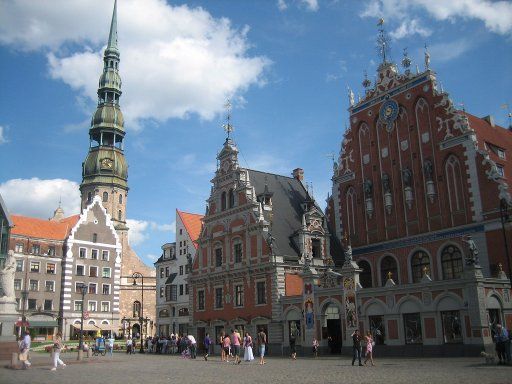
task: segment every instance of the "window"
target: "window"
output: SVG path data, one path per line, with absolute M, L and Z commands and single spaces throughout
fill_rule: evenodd
M 87 197 L 87 203 L 90 203 L 92 200 L 92 193 L 90 192 L 88 192 Z
M 15 246 L 15 252 L 18 253 L 23 253 L 23 244 L 21 243 L 16 243 Z
M 173 284 L 171 285 L 166 285 L 165 290 L 166 301 L 177 301 L 177 285 Z
M 180 266 L 179 269 L 179 275 L 183 275 L 183 266 Z
M 102 270 L 102 277 L 105 278 L 110 278 L 111 276 L 111 268 L 109 267 L 103 267 Z
M 505 150 L 498 148 L 497 151 L 498 156 L 500 159 L 504 159 L 506 158 L 505 154 Z
M 215 288 L 215 308 L 218 309 L 222 308 L 223 306 L 223 288 L 219 287 L 217 288 Z
M 81 289 L 84 284 L 83 282 L 75 282 L 75 292 L 77 293 L 81 293 Z
M 32 278 L 29 282 L 29 287 L 30 291 L 38 291 L 38 280 L 32 280 Z
M 185 294 L 188 295 L 189 293 L 189 285 L 187 284 L 185 284 Z
M 463 266 L 462 256 L 461 252 L 457 246 L 449 245 L 442 250 L 441 257 L 442 271 L 443 275 L 443 279 L 457 279 L 462 276 Z
M 109 295 L 110 293 L 110 284 L 102 284 L 102 294 L 105 295 Z
M 85 259 L 86 257 L 87 252 L 86 248 L 79 248 L 79 258 Z
M 421 318 L 419 313 L 413 313 L 409 314 L 403 314 L 404 325 L 405 339 L 406 344 L 422 344 L 422 337 Z
M 88 301 L 88 311 L 92 312 L 96 312 L 97 310 L 97 302 L 95 301 Z
M 191 271 L 191 266 L 188 264 L 186 264 L 185 267 L 185 274 L 189 274 Z
M 32 245 L 31 252 L 32 254 L 39 255 L 40 253 L 40 246 L 41 245 L 36 244 Z
M 183 284 L 180 284 L 179 288 L 179 292 L 180 296 L 183 295 L 184 291 L 184 287 Z
M 205 291 L 203 290 L 199 290 L 198 293 L 198 310 L 204 310 L 205 308 Z
M 36 310 L 37 306 L 37 300 L 35 299 L 28 299 L 28 310 Z
M 104 202 L 108 202 L 108 194 L 107 192 L 103 192 L 103 197 L 102 201 Z
M 242 284 L 238 285 L 235 285 L 235 306 L 238 307 L 242 307 L 244 304 L 244 288 Z
M 164 276 L 164 269 L 162 266 L 160 269 L 160 278 L 163 278 Z
M 215 248 L 215 266 L 217 267 L 221 267 L 222 265 L 223 258 L 222 257 L 222 250 L 221 248 L 217 248 L 216 250 Z
M 312 257 L 315 258 L 321 258 L 322 254 L 321 253 L 321 244 L 320 239 L 312 239 L 311 243 L 312 245 Z
M 109 261 L 109 251 L 103 250 L 102 253 L 102 260 L 105 261 Z
M 97 260 L 98 258 L 98 250 L 96 249 L 92 249 L 91 254 L 91 259 L 93 260 Z
M 242 243 L 238 242 L 234 244 L 234 258 L 235 263 L 241 263 L 242 261 Z
M 445 343 L 462 343 L 463 339 L 462 334 L 462 329 L 460 319 L 460 315 L 459 311 L 442 311 L 441 316 L 443 328 L 443 335 Z
M 40 263 L 38 262 L 30 262 L 30 272 L 39 273 L 40 269 Z
M 56 264 L 54 263 L 47 263 L 46 266 L 46 273 L 49 274 L 55 274 L 56 272 Z
M 165 270 L 165 276 L 168 277 L 170 273 L 170 271 L 169 267 L 166 267 Z
M 133 317 L 138 318 L 141 312 L 141 303 L 139 301 L 135 301 L 133 304 Z
M 54 246 L 50 246 L 48 249 L 48 255 L 51 256 L 55 256 L 55 248 Z
M 21 308 L 21 304 L 19 303 L 21 303 L 20 298 L 16 298 L 16 308 L 19 310 L 23 309 Z
M 159 296 L 160 298 L 164 297 L 165 291 L 165 287 L 161 286 L 163 287 L 160 287 L 160 292 Z
M 98 236 L 97 233 L 93 233 L 92 240 L 93 243 L 96 243 L 97 241 Z
M 21 290 L 21 281 L 22 283 L 21 279 L 14 279 L 14 289 L 17 290 Z
M 89 283 L 88 293 L 91 294 L 96 294 L 97 292 L 97 284 L 93 283 Z
M 429 269 L 430 265 L 430 261 L 429 257 L 427 253 L 423 251 L 418 251 L 411 257 L 411 267 L 412 277 L 413 283 L 419 283 L 423 277 L 424 271 L 425 268 Z
M 107 302 L 102 301 L 101 304 L 101 311 L 104 312 L 110 312 L 110 302 L 107 301 Z
M 122 212 L 120 209 L 118 212 L 118 220 L 121 221 L 122 219 Z
M 77 312 L 81 312 L 82 310 L 82 308 L 83 304 L 81 300 L 77 301 L 75 301 L 74 304 L 74 311 Z
M 398 270 L 396 260 L 391 256 L 386 256 L 382 259 L 381 264 L 381 279 L 382 285 L 383 287 L 386 283 L 389 277 L 390 277 L 396 282 L 398 282 L 398 276 L 397 272 Z
M 234 193 L 232 189 L 230 189 L 229 192 L 228 197 L 229 195 L 229 208 L 233 208 L 235 205 L 235 198 Z
M 46 281 L 45 284 L 45 291 L 48 292 L 54 292 L 55 290 L 55 282 L 53 281 Z
M 226 192 L 222 192 L 221 197 L 221 211 L 227 210 L 226 209 Z
M 121 204 L 123 203 L 123 198 L 122 194 L 119 194 L 118 200 L 120 205 Z
M 496 164 L 497 173 L 501 176 L 500 177 L 504 178 L 504 167 L 502 165 Z
M 22 272 L 23 270 L 23 260 L 16 260 L 16 272 Z
M 98 267 L 94 266 L 90 266 L 89 269 L 89 276 L 92 277 L 98 277 Z
M 266 302 L 266 289 L 264 280 L 256 283 L 257 297 L 257 304 L 265 304 Z
M 53 301 L 51 300 L 45 299 L 44 302 L 44 310 L 47 311 L 51 311 L 53 306 Z
M 362 270 L 359 276 L 361 286 L 364 288 L 371 288 L 372 286 L 372 276 L 370 264 L 366 261 L 362 260 L 358 262 L 358 267 Z
M 76 275 L 79 276 L 84 276 L 85 274 L 85 266 L 81 265 L 77 265 L 76 268 Z
M 183 231 L 180 227 L 179 234 L 182 235 L 182 231 Z

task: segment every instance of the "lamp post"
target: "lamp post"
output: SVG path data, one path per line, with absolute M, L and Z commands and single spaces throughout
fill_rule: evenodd
M 133 286 L 137 286 L 137 279 L 141 278 L 141 309 L 139 314 L 140 334 L 140 344 L 141 342 L 139 353 L 144 353 L 143 338 L 143 325 L 144 319 L 143 315 L 144 301 L 144 277 L 141 273 L 137 272 L 136 272 L 132 274 L 133 282 Z
M 123 339 L 126 339 L 126 319 L 124 316 L 121 321 L 122 323 Z
M 79 351 L 83 351 L 83 332 L 84 312 L 84 301 L 85 295 L 87 292 L 88 286 L 84 284 L 82 284 L 80 288 L 80 291 L 82 299 L 81 318 L 80 336 L 79 343 L 79 348 L 78 346 Z
M 509 254 L 507 238 L 505 229 L 505 225 L 512 222 L 509 211 L 512 207 L 507 201 L 506 199 L 502 198 L 500 201 L 500 213 L 502 228 L 505 250 L 505 254 L 507 262 L 509 278 L 512 286 L 512 268 Z
M 22 328 L 24 332 L 26 329 L 26 319 L 25 310 L 27 303 L 28 295 L 29 293 L 26 289 L 21 292 L 22 302 L 22 323 L 20 329 L 21 330 Z

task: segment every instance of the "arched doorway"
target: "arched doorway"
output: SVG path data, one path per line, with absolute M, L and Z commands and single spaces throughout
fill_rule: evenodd
M 332 303 L 328 303 L 324 308 L 322 330 L 322 338 L 327 341 L 330 353 L 335 354 L 341 353 L 342 342 L 340 310 L 338 306 Z
M 132 338 L 137 338 L 138 335 L 140 338 L 141 333 L 140 326 L 137 322 L 136 324 L 133 324 L 131 329 L 132 333 Z

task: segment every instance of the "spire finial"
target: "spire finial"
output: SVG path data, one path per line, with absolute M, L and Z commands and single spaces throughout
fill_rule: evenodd
M 227 139 L 230 139 L 230 135 L 231 133 L 234 129 L 231 123 L 231 111 L 232 105 L 229 98 L 224 106 L 226 109 L 227 114 L 226 119 L 226 124 L 223 125 L 223 127 L 227 134 Z
M 380 18 L 377 24 L 380 28 L 379 29 L 379 35 L 377 39 L 377 46 L 379 55 L 382 59 L 382 64 L 386 64 L 387 62 L 387 57 L 389 53 L 390 44 L 390 41 L 384 30 L 384 19 Z
M 425 58 L 424 56 L 425 62 L 425 69 L 428 70 L 430 69 L 430 55 L 428 50 L 428 46 L 425 42 L 424 48 L 425 46 L 425 54 L 424 52 Z
M 107 46 L 107 50 L 118 50 L 117 31 L 117 0 L 115 0 L 114 5 L 111 24 L 108 43 Z
M 364 72 L 364 79 L 362 83 L 363 86 L 367 91 L 370 86 L 371 86 L 371 82 L 368 78 L 368 75 L 366 69 Z
M 409 68 L 411 64 L 411 60 L 408 56 L 407 48 L 404 48 L 403 53 L 402 65 L 405 69 L 407 73 L 410 72 Z

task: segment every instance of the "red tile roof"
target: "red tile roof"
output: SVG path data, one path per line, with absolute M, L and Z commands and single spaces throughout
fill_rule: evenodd
M 65 240 L 73 226 L 78 222 L 79 215 L 70 216 L 59 221 L 52 221 L 18 215 L 10 215 L 14 225 L 11 232 L 12 235 L 26 236 L 26 237 L 46 239 L 57 240 Z
M 196 242 L 199 237 L 202 226 L 202 221 L 201 221 L 204 216 L 199 214 L 194 214 L 181 211 L 177 210 L 177 213 L 181 219 L 196 249 L 197 249 L 198 245 Z

